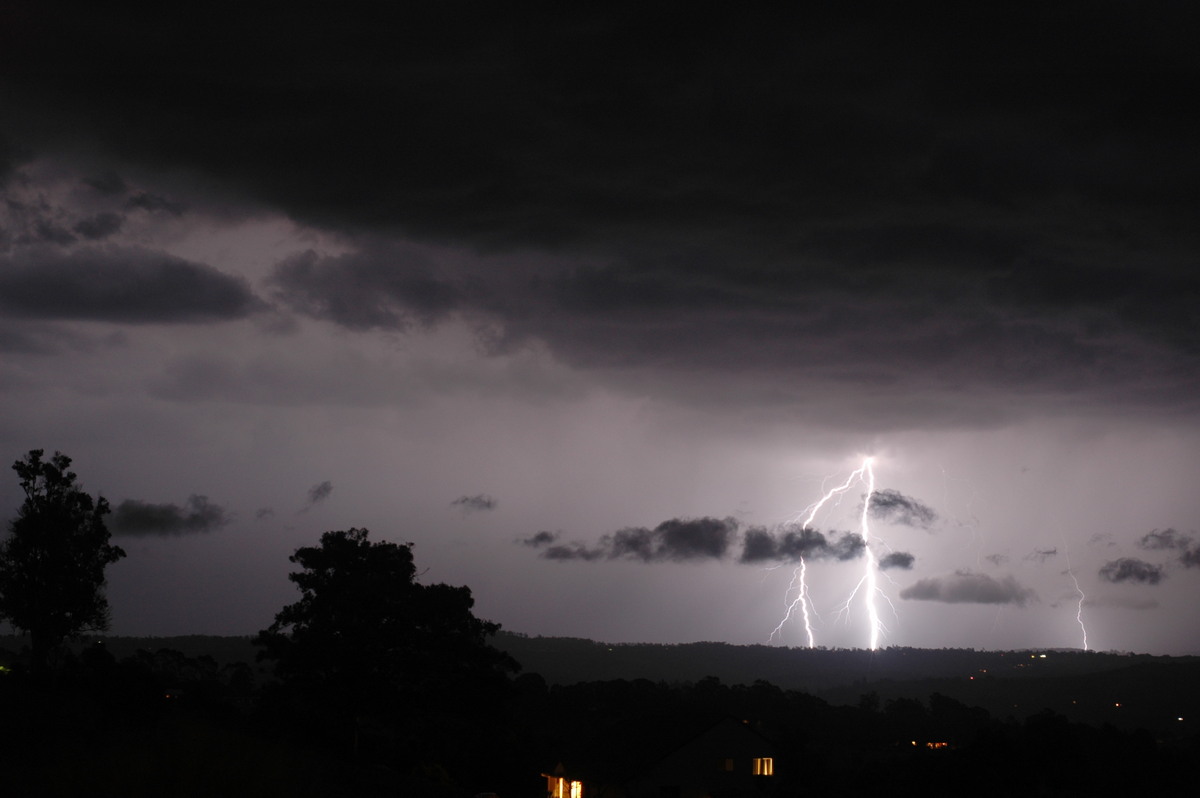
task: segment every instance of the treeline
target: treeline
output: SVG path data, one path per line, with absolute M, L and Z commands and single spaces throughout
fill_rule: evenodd
M 883 700 L 922 699 L 935 692 L 984 709 L 996 717 L 1021 719 L 1046 708 L 1077 722 L 1112 725 L 1124 729 L 1145 728 L 1170 739 L 1186 733 L 1200 716 L 1200 658 L 1069 651 L 981 651 L 970 649 L 923 649 L 892 647 L 876 651 L 857 649 L 793 649 L 764 646 L 740 646 L 709 642 L 672 645 L 646 644 L 605 644 L 577 638 L 533 637 L 501 632 L 494 643 L 552 683 L 642 678 L 653 681 L 693 682 L 712 675 L 727 683 L 752 683 L 757 680 L 816 695 L 836 705 L 855 704 L 864 693 L 873 692 Z
M 59 657 L 53 684 L 31 680 L 17 655 L 0 678 L 0 748 L 4 753 L 6 795 L 432 796 L 455 798 L 493 791 L 506 798 L 540 797 L 545 787 L 539 776 L 561 761 L 599 783 L 617 784 L 722 718 L 737 717 L 774 743 L 777 753 L 776 795 L 917 795 L 1110 794 L 1118 790 L 1183 791 L 1200 744 L 1195 734 L 1163 739 L 1143 730 L 1121 730 L 1109 724 L 1080 724 L 1048 709 L 1003 718 L 943 694 L 890 699 L 868 690 L 852 705 L 834 705 L 818 697 L 765 682 L 731 685 L 712 677 L 685 683 L 624 679 L 553 685 L 535 673 L 522 673 L 494 686 L 485 706 L 395 707 L 344 726 L 315 707 L 321 696 L 292 693 L 256 676 L 256 667 L 168 650 L 140 651 L 119 660 L 100 643 Z
M 611 644 L 576 638 L 530 636 L 501 631 L 493 642 L 553 682 L 631 678 L 696 680 L 713 674 L 728 682 L 747 682 L 762 678 L 785 688 L 822 691 L 864 681 L 968 678 L 981 673 L 1015 678 L 1072 677 L 1127 668 L 1133 665 L 1171 662 L 1200 665 L 1200 657 L 1173 657 L 1064 650 L 988 651 L 974 649 L 889 647 L 874 651 L 859 649 L 796 648 L 704 642 L 680 644 Z

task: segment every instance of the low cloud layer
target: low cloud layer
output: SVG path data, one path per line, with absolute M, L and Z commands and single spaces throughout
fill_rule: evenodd
M 774 531 L 759 527 L 752 528 L 746 531 L 743 541 L 743 550 L 740 561 L 744 563 L 793 562 L 801 558 L 812 559 L 832 559 L 843 561 L 854 559 L 862 555 L 866 543 L 860 535 L 853 533 L 833 533 L 828 537 L 819 531 L 798 525 L 787 525 Z
M 897 551 L 889 553 L 879 560 L 879 568 L 883 570 L 896 569 L 911 570 L 915 561 L 915 557 L 910 553 Z
M 450 505 L 466 513 L 491 511 L 498 506 L 498 500 L 487 494 L 477 494 L 475 495 L 464 495 L 452 501 Z
M 264 307 L 244 279 L 220 272 L 210 266 L 139 248 L 85 247 L 66 254 L 59 247 L 36 246 L 0 257 L 0 312 L 27 318 L 96 320 L 131 323 L 185 323 L 224 321 L 242 318 Z
M 331 494 L 333 489 L 332 481 L 326 480 L 311 487 L 308 491 L 308 504 L 311 506 L 325 501 Z
M 1037 597 L 1034 591 L 1021 585 L 1010 575 L 997 579 L 984 574 L 967 571 L 959 571 L 949 576 L 922 579 L 899 592 L 902 599 L 935 601 L 945 603 L 1009 604 L 1023 606 Z
M 724 557 L 737 531 L 737 522 L 731 518 L 720 519 L 707 517 L 696 519 L 673 519 L 663 522 L 653 529 L 638 527 L 625 528 L 602 538 L 594 548 L 578 544 L 550 546 L 543 551 L 544 558 L 560 560 L 579 559 L 585 560 L 608 559 L 638 560 L 644 562 L 718 560 Z
M 736 553 L 739 525 L 735 519 L 706 517 L 697 519 L 670 519 L 651 529 L 643 527 L 625 528 L 604 536 L 594 546 L 576 541 L 560 543 L 561 533 L 542 531 L 520 541 L 523 545 L 540 550 L 543 558 L 562 561 L 633 560 L 645 562 L 677 562 L 736 558 L 739 562 L 747 564 L 768 564 L 796 562 L 802 559 L 848 561 L 862 556 L 866 545 L 862 537 L 855 533 L 843 532 L 825 533 L 793 523 L 773 529 L 750 527 L 740 536 L 741 552 Z M 912 555 L 899 554 L 884 567 L 911 567 Z
M 1155 585 L 1159 584 L 1165 576 L 1163 567 L 1135 558 L 1120 558 L 1104 564 L 1099 570 L 1099 578 L 1112 583 L 1133 583 Z
M 869 514 L 888 523 L 926 529 L 930 528 L 937 519 L 937 515 L 934 510 L 918 500 L 891 489 L 876 490 L 871 496 Z
M 1169 550 L 1186 550 L 1192 542 L 1192 536 L 1182 534 L 1172 528 L 1167 528 L 1162 530 L 1155 529 L 1141 537 L 1137 543 L 1138 547 L 1148 551 Z
M 192 495 L 182 507 L 172 503 L 157 504 L 136 500 L 123 500 L 114 510 L 111 522 L 114 534 L 129 536 L 172 536 L 210 532 L 229 523 L 230 517 L 224 508 L 210 501 L 206 496 Z

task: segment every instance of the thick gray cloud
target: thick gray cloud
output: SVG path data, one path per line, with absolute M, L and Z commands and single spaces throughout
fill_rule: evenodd
M 1192 542 L 1192 537 L 1181 533 L 1172 528 L 1168 528 L 1161 530 L 1155 529 L 1148 533 L 1138 540 L 1137 545 L 1141 548 L 1147 550 L 1186 550 Z
M 928 529 L 937 519 L 936 513 L 929 507 L 913 497 L 909 497 L 893 489 L 881 489 L 872 493 L 869 509 L 870 516 L 895 524 Z
M 163 212 L 177 217 L 183 215 L 187 207 L 183 204 L 161 196 L 142 191 L 134 194 L 126 201 L 126 208 L 155 212 Z
M 879 560 L 879 568 L 882 570 L 897 568 L 905 570 L 911 570 L 915 561 L 915 556 L 910 553 L 897 551 L 889 553 Z
M 271 279 L 277 299 L 298 312 L 317 318 L 325 319 L 352 329 L 406 329 L 416 322 L 428 325 L 444 317 L 459 304 L 458 290 L 435 275 L 430 267 L 410 251 L 392 251 L 377 249 L 342 256 L 323 258 L 311 251 L 296 255 L 276 265 Z
M 1010 604 L 1021 606 L 1036 598 L 1035 592 L 1021 585 L 1010 575 L 997 579 L 984 574 L 967 571 L 959 571 L 949 576 L 922 579 L 899 592 L 900 597 L 905 599 L 934 601 L 946 603 Z
M 855 533 L 833 533 L 828 537 L 819 531 L 797 524 L 789 524 L 773 530 L 757 527 L 748 529 L 743 536 L 743 549 L 740 561 L 744 563 L 777 562 L 793 562 L 802 559 L 832 559 L 843 561 L 854 559 L 862 555 L 865 545 L 863 538 Z
M 498 501 L 492 496 L 485 494 L 477 494 L 475 495 L 464 495 L 455 499 L 450 503 L 452 507 L 462 510 L 464 513 L 488 511 L 495 509 L 498 505 Z
M 695 519 L 670 519 L 651 529 L 643 527 L 626 528 L 604 536 L 593 547 L 577 541 L 558 545 L 559 533 L 541 532 L 520 542 L 527 546 L 540 549 L 544 558 L 558 560 L 582 560 L 586 561 L 628 559 L 650 562 L 686 561 L 709 559 L 720 560 L 732 555 L 739 524 L 734 518 L 708 518 Z M 862 556 L 866 543 L 857 533 L 834 533 L 830 536 L 798 524 L 787 524 L 777 528 L 749 527 L 742 536 L 742 549 L 737 561 L 748 564 L 794 562 L 804 559 L 848 561 Z
M 228 512 L 222 507 L 210 501 L 205 495 L 191 495 L 183 507 L 172 503 L 159 504 L 130 499 L 122 501 L 113 511 L 111 523 L 114 534 L 130 536 L 170 536 L 210 532 L 227 524 L 230 520 Z
M 547 533 L 540 533 L 525 541 L 526 545 L 543 548 L 541 557 L 556 560 L 574 560 L 622 559 L 649 562 L 716 560 L 724 558 L 738 529 L 737 521 L 731 518 L 720 519 L 707 517 L 695 519 L 671 519 L 663 522 L 653 529 L 642 527 L 625 528 L 605 536 L 593 547 L 578 543 L 544 547 L 555 538 L 546 538 Z
M 1152 564 L 1136 558 L 1120 558 L 1104 564 L 1099 570 L 1098 574 L 1101 579 L 1114 583 L 1130 582 L 1154 585 L 1158 584 L 1165 576 L 1162 566 Z
M 1031 405 L 1189 407 L 1200 386 L 1200 332 L 1194 323 L 1196 229 L 1197 129 L 1177 100 L 1192 93 L 1197 55 L 1185 36 L 1198 12 L 1175 7 L 1167 19 L 1108 4 L 1081 16 L 1065 10 L 987 14 L 986 37 L 950 35 L 913 15 L 797 10 L 742 17 L 733 34 L 723 15 L 637 19 L 605 10 L 571 12 L 514 26 L 484 9 L 469 27 L 442 9 L 294 19 L 289 37 L 277 37 L 271 15 L 195 21 L 194 37 L 214 50 L 181 46 L 169 19 L 101 14 L 88 8 L 54 19 L 55 35 L 13 42 L 11 64 L 55 63 L 55 70 L 13 69 L 7 95 L 13 151 L 87 150 L 145 165 L 186 169 L 304 223 L 343 232 L 351 251 L 334 256 L 298 255 L 278 263 L 272 283 L 279 299 L 299 312 L 356 330 L 401 329 L 459 316 L 479 325 L 497 350 L 539 341 L 572 366 L 621 371 L 623 379 L 703 401 L 829 407 L 834 422 L 865 415 L 880 425 L 952 425 L 1032 411 Z M 179 203 L 100 171 L 88 183 L 96 192 L 126 193 L 129 212 L 179 213 Z M 379 241 L 399 235 L 428 242 L 453 242 L 456 255 L 422 263 Z M 532 252 L 541 259 L 536 270 L 515 265 Z M 1106 42 L 1122 41 L 1119 64 Z M 994 46 L 1019 35 L 1019 49 Z M 1009 389 L 1028 401 L 1004 402 Z
M 73 231 L 88 240 L 101 240 L 119 232 L 125 220 L 118 214 L 111 212 L 102 212 L 82 219 L 73 226 Z
M 529 537 L 519 541 L 524 545 L 535 548 L 539 548 L 548 546 L 558 539 L 560 533 L 542 530 Z
M 324 501 L 330 496 L 333 490 L 333 485 L 331 481 L 327 480 L 313 486 L 309 489 L 307 494 L 308 500 L 308 507 Z
M 68 253 L 52 246 L 30 246 L 0 257 L 0 312 L 28 318 L 100 320 L 131 323 L 212 322 L 242 318 L 263 307 L 245 280 L 223 273 L 211 267 L 143 249 L 123 247 L 85 247 Z

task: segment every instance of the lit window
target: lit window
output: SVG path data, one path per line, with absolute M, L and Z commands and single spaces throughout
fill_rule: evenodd
M 773 758 L 754 758 L 752 765 L 752 774 L 758 776 L 773 776 Z
M 583 798 L 583 785 L 581 781 L 570 781 L 570 798 Z

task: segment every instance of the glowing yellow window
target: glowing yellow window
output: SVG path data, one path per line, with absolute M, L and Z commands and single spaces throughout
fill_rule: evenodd
M 583 784 L 579 781 L 570 781 L 570 798 L 583 798 Z
M 773 758 L 754 758 L 752 764 L 752 774 L 758 776 L 773 776 Z

